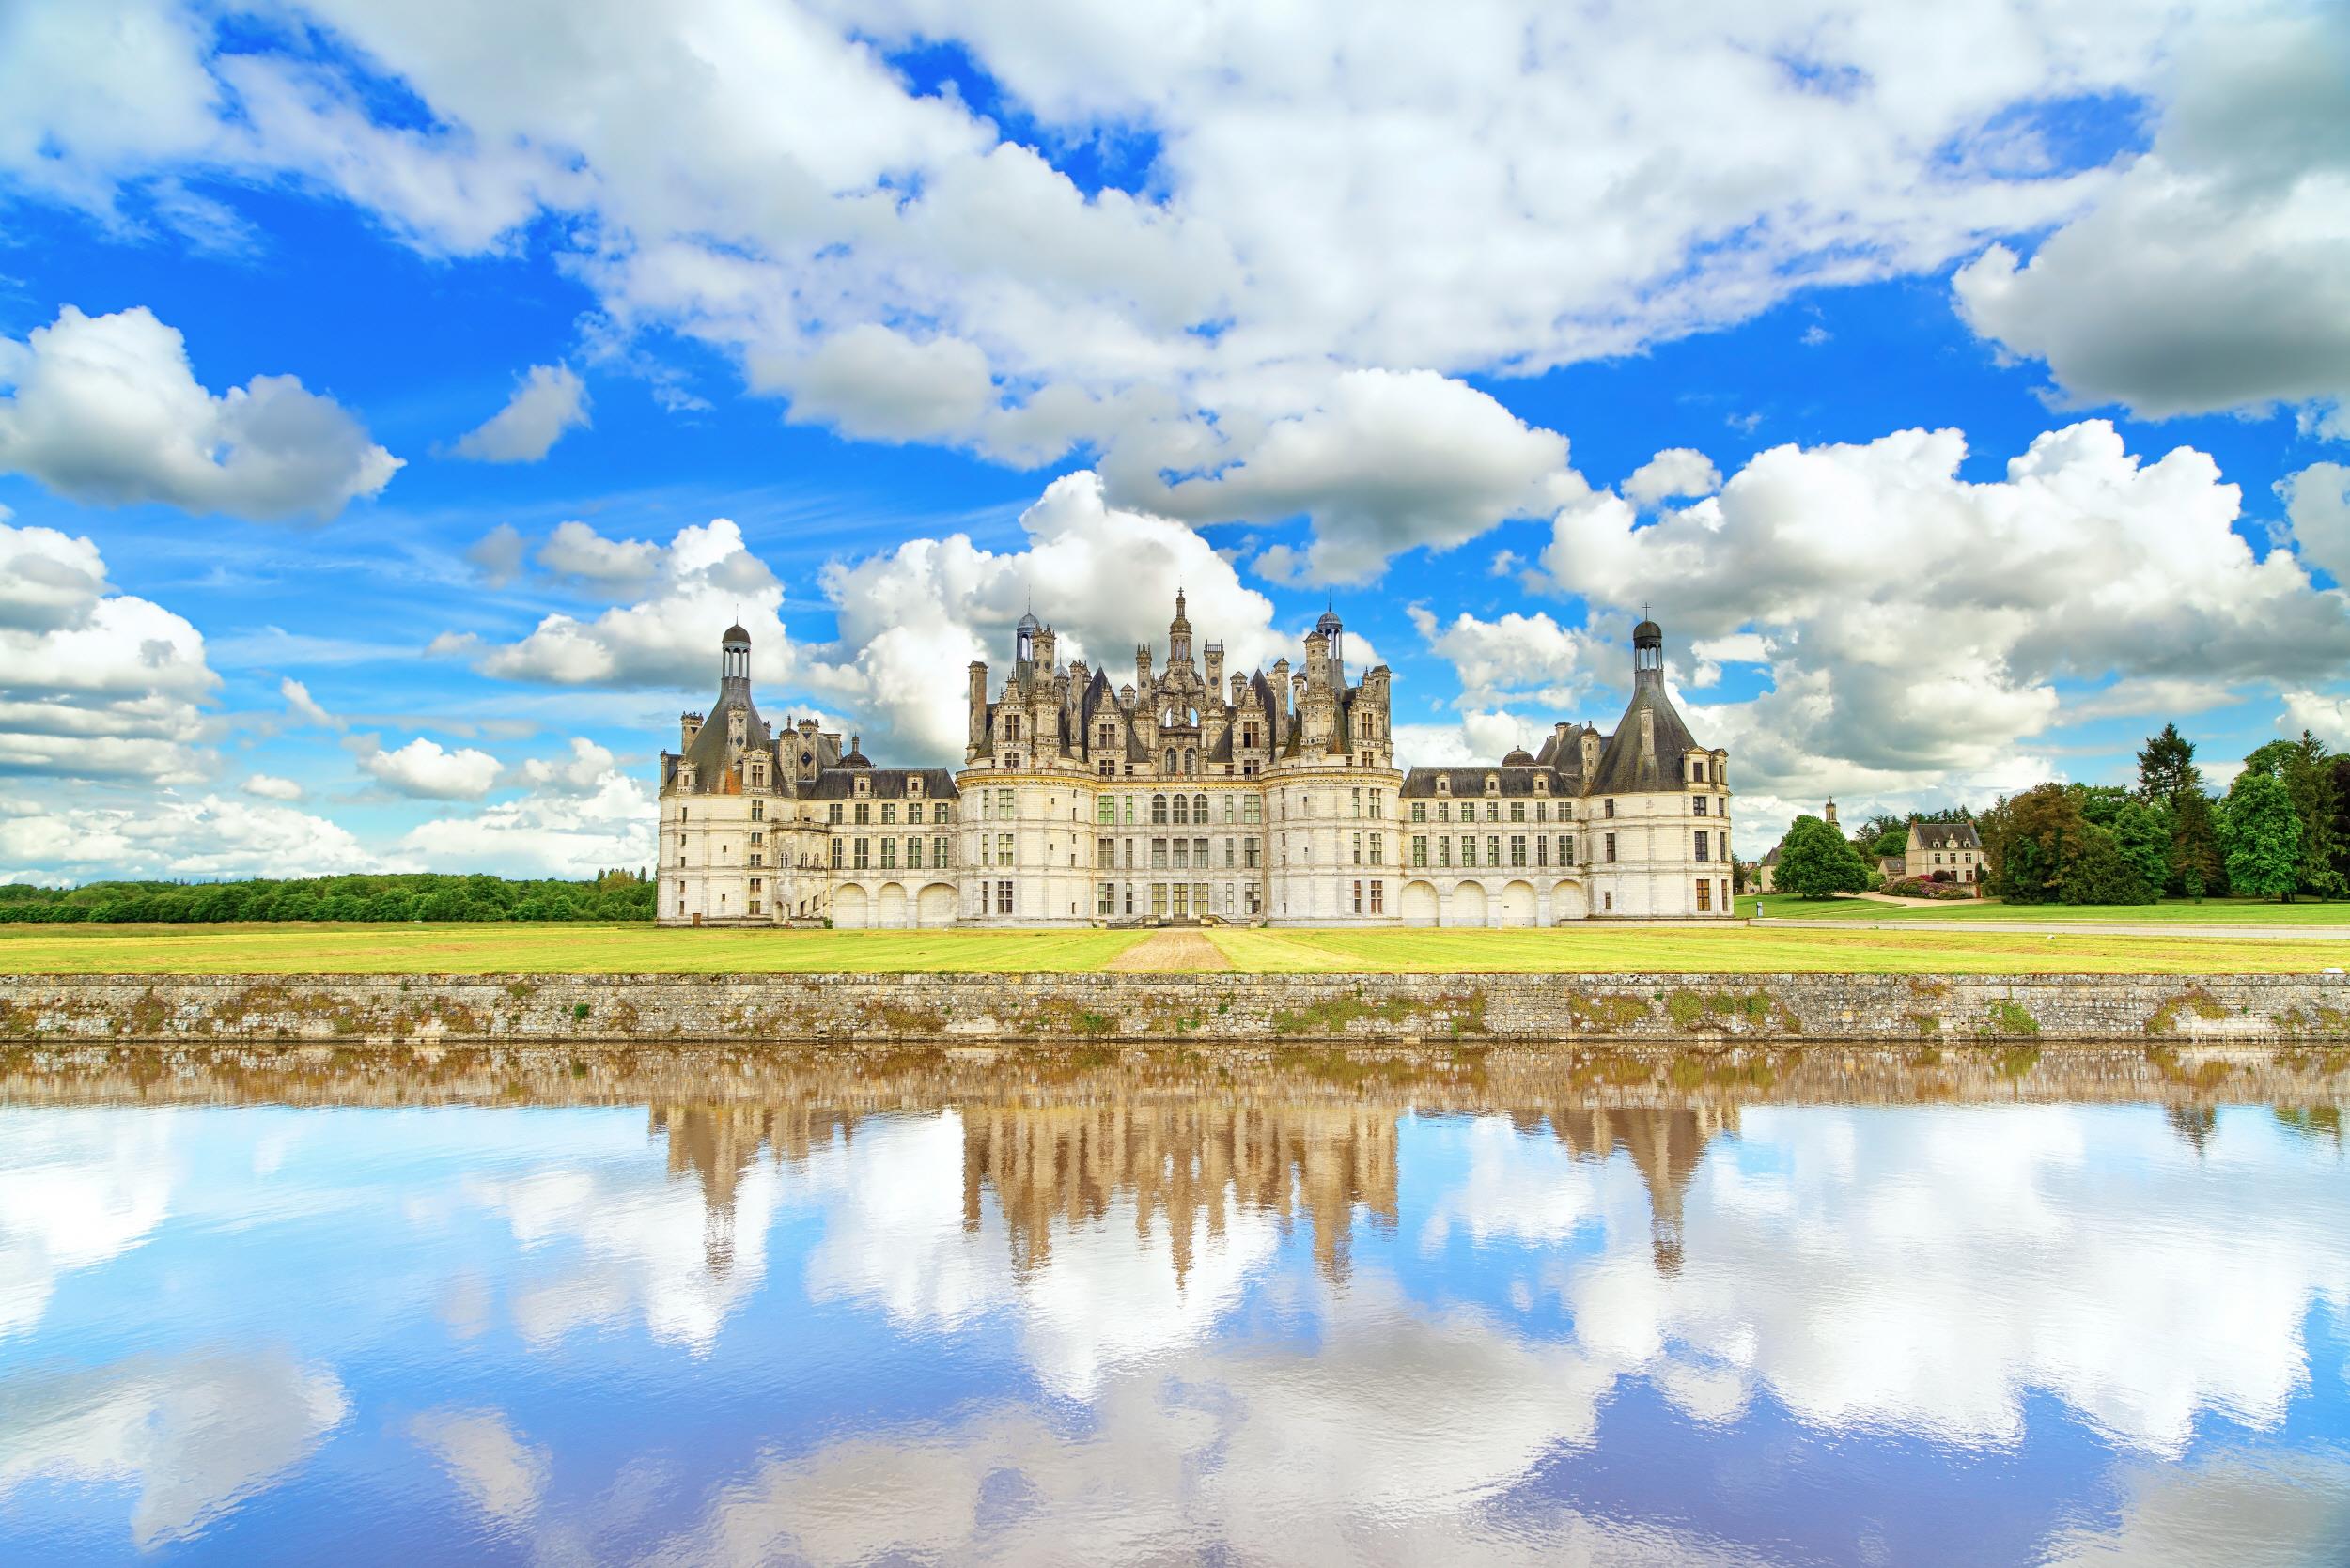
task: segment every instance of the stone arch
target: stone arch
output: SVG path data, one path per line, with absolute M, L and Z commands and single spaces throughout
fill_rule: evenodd
M 892 882 L 881 886 L 878 893 L 875 924 L 881 928 L 901 928 L 909 924 L 909 901 L 906 890 L 901 883 Z
M 1450 925 L 1483 926 L 1486 924 L 1488 900 L 1486 891 L 1480 882 L 1469 880 L 1458 883 L 1453 891 L 1443 923 Z
M 924 927 L 950 926 L 957 917 L 958 896 L 957 888 L 948 883 L 933 883 L 921 888 L 916 904 L 917 923 Z
M 1535 924 L 1536 908 L 1536 894 L 1533 884 L 1523 880 L 1512 880 L 1502 889 L 1500 901 L 1499 924 L 1510 926 L 1528 926 Z
M 864 928 L 868 923 L 868 898 L 864 888 L 855 884 L 848 884 L 834 891 L 832 900 L 832 917 L 835 928 Z
M 1588 913 L 1587 896 L 1583 888 L 1578 881 L 1561 880 L 1551 890 L 1550 916 L 1554 923 L 1586 918 Z
M 1439 923 L 1440 900 L 1436 887 L 1425 879 L 1407 882 L 1401 891 L 1399 911 L 1405 925 L 1432 926 Z

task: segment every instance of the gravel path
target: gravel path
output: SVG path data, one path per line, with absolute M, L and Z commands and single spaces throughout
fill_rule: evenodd
M 1109 971 L 1190 972 L 1231 970 L 1231 964 L 1222 952 L 1204 933 L 1196 929 L 1166 929 L 1156 931 L 1111 959 L 1104 967 Z

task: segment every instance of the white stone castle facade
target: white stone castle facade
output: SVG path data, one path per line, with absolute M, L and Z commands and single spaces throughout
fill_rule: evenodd
M 881 768 L 813 720 L 762 721 L 750 693 L 748 632 L 725 630 L 717 706 L 682 718 L 679 751 L 661 756 L 659 916 L 661 924 L 1030 927 L 1209 920 L 1283 925 L 1533 925 L 1586 919 L 1726 919 L 1732 910 L 1727 753 L 1697 744 L 1663 687 L 1661 630 L 1650 620 L 1635 628 L 1634 695 L 1613 732 L 1562 722 L 1534 755 L 1519 750 L 1489 767 L 1396 769 L 1391 725 L 1391 672 L 1380 664 L 1348 684 L 1340 618 L 1326 613 L 1304 641 L 1300 667 L 1226 673 L 1221 642 L 1197 649 L 1179 593 L 1162 670 L 1148 644 L 1137 648 L 1133 678 L 1113 690 L 1106 672 L 1057 661 L 1054 631 L 1027 614 L 1016 628 L 1013 665 L 998 685 L 984 662 L 968 667 L 968 735 L 962 768 Z

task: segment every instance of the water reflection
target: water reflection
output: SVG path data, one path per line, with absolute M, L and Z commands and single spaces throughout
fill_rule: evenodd
M 308 1048 L 185 1057 L 106 1050 L 0 1055 L 0 1558 L 302 1557 L 326 1519 L 422 1560 L 1098 1560 L 2328 1561 L 2350 1528 L 2350 1177 L 2340 1133 L 2350 1058 L 2114 1049 L 2055 1053 L 1191 1055 L 960 1052 L 801 1056 L 700 1050 L 338 1055 Z

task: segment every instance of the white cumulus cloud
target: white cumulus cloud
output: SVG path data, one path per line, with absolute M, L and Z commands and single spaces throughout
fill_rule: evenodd
M 583 379 L 567 365 L 534 365 L 524 374 L 506 405 L 485 423 L 458 439 L 451 449 L 457 457 L 497 463 L 536 462 L 542 459 L 565 432 L 589 424 L 589 401 Z
M 358 761 L 363 770 L 396 792 L 412 798 L 441 800 L 478 800 L 490 790 L 502 769 L 495 756 L 473 748 L 445 749 L 431 739 L 420 737 L 398 748 L 386 751 L 371 740 L 360 747 Z
M 12 390 L 0 403 L 0 472 L 22 472 L 71 500 L 109 504 L 161 503 L 196 513 L 226 513 L 255 519 L 333 518 L 352 500 L 378 494 L 400 466 L 339 403 L 308 391 L 292 376 L 260 376 L 221 396 L 210 394 L 195 379 L 181 334 L 142 306 L 94 318 L 68 304 L 51 326 L 35 329 L 24 341 L 0 339 L 0 384 Z

